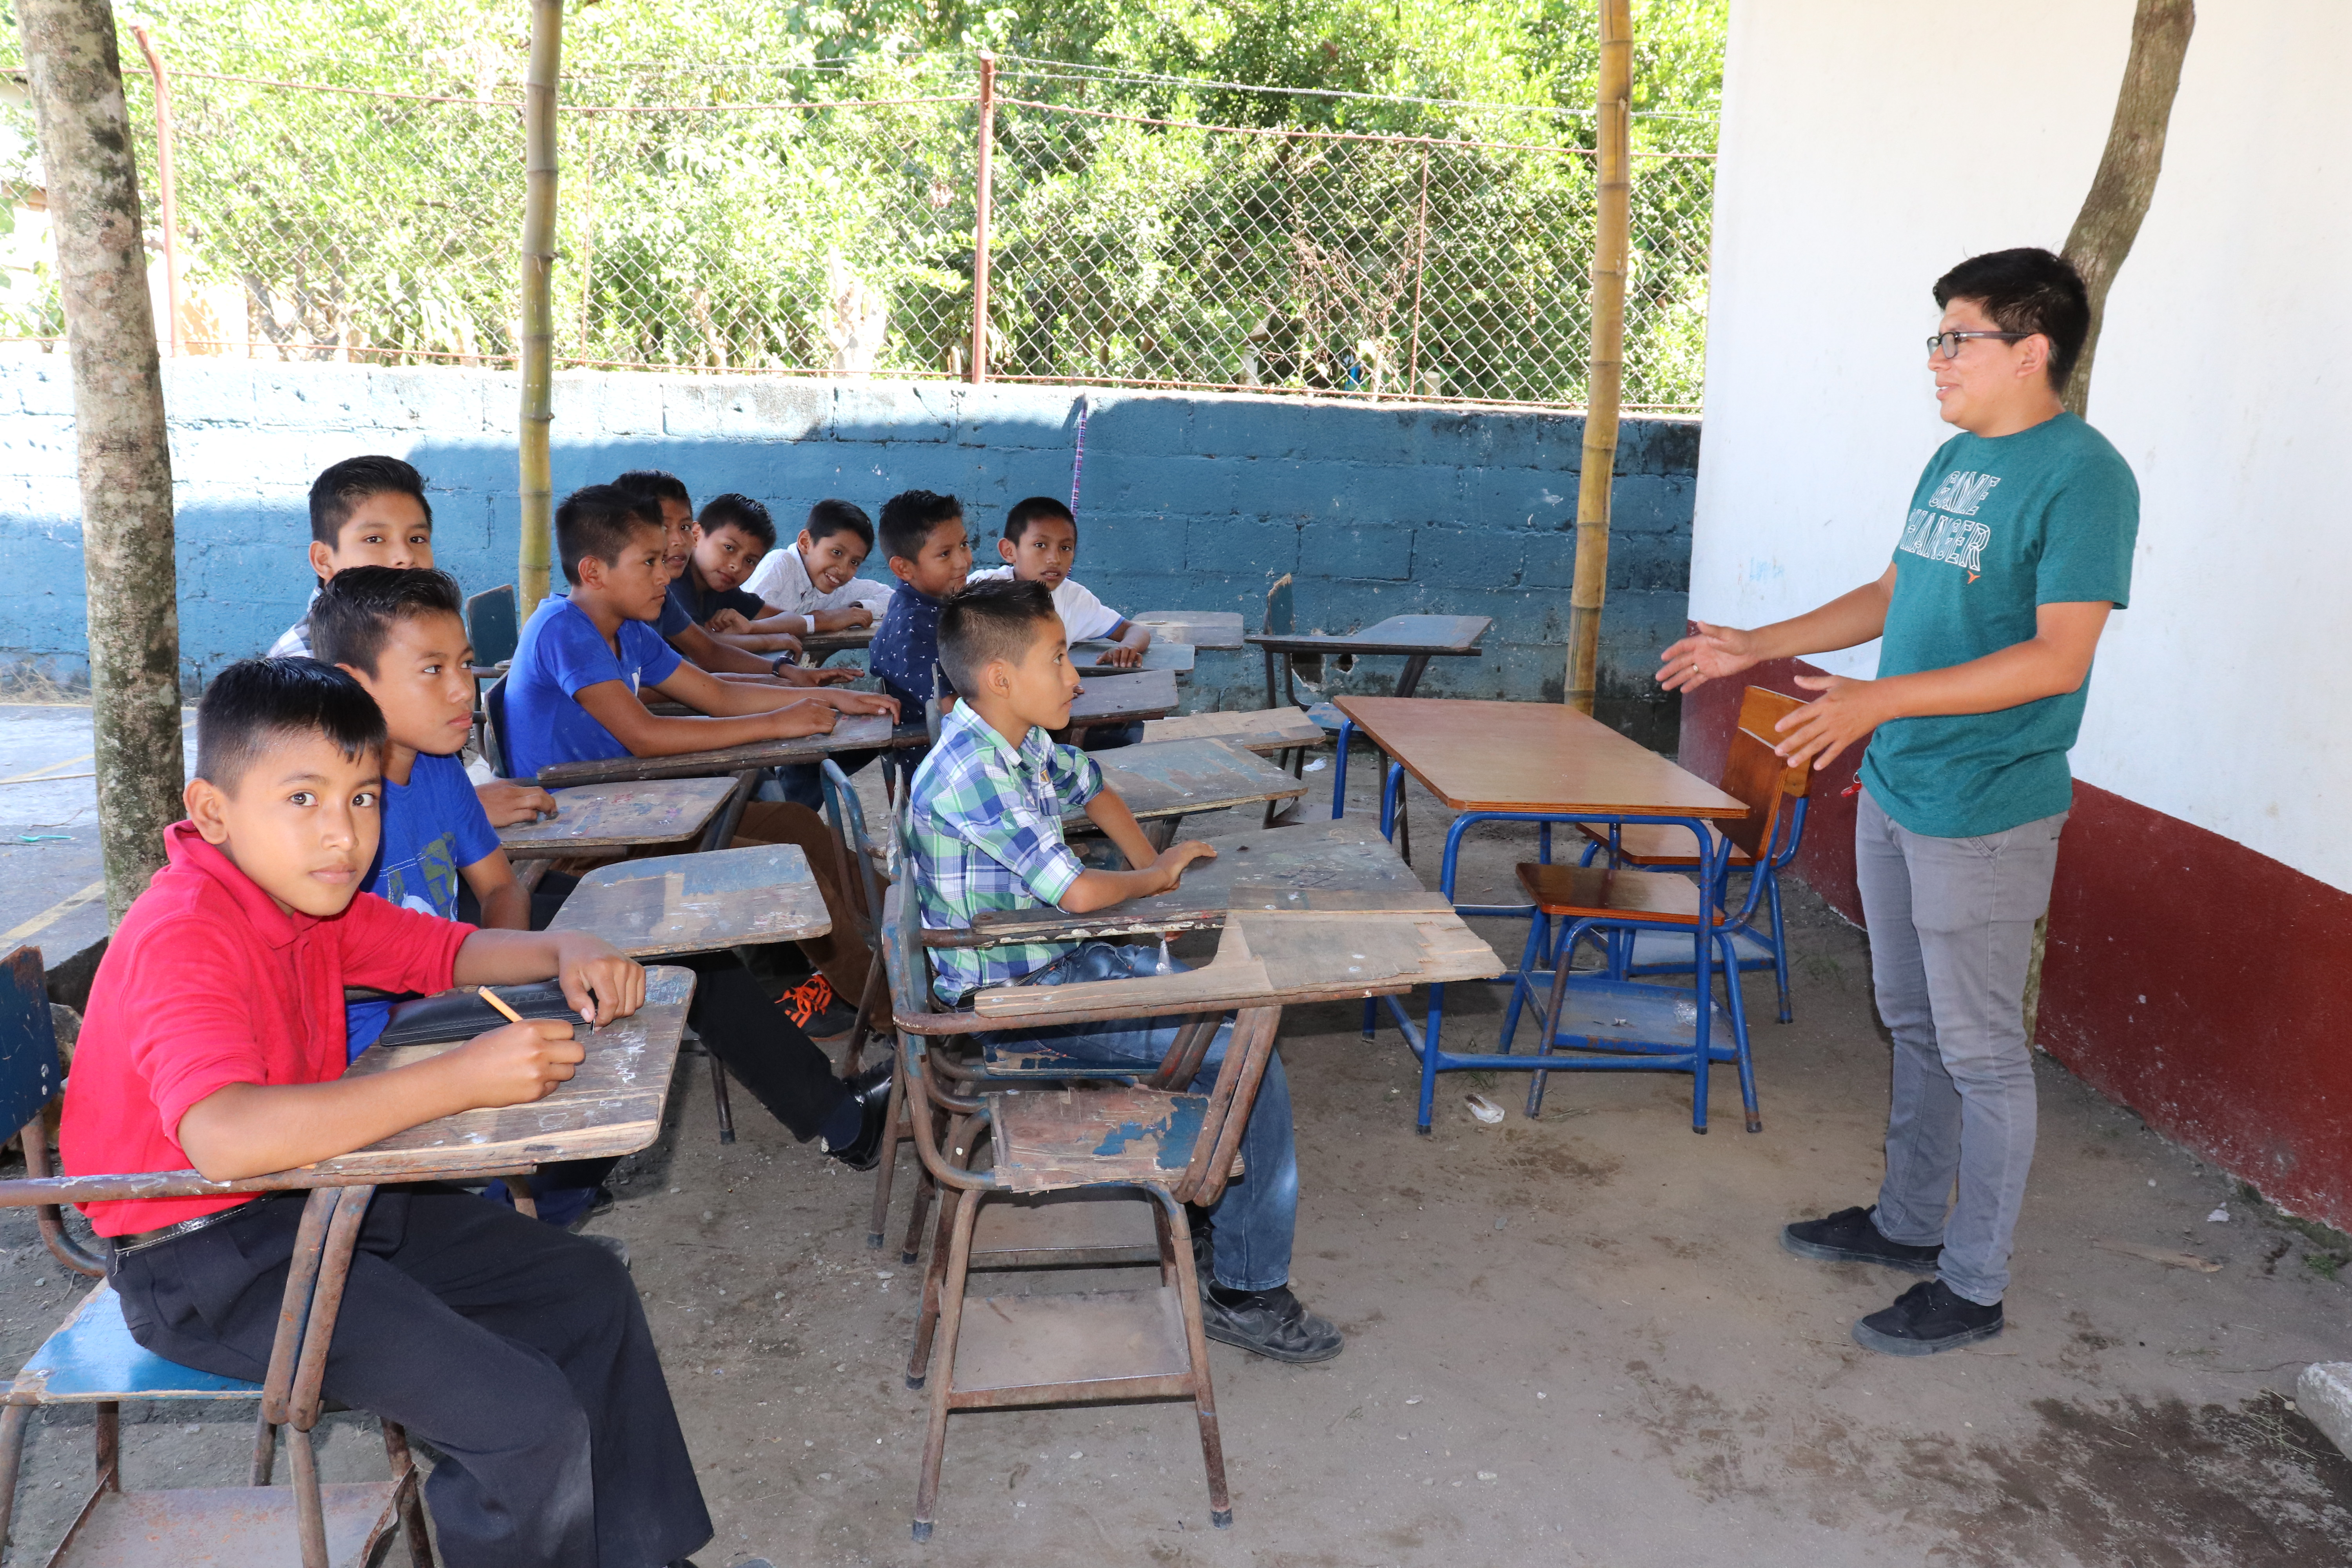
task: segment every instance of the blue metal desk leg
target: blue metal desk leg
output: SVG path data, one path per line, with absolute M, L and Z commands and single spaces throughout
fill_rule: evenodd
M 1336 753 L 1331 816 L 1333 820 L 1339 820 L 1344 815 L 1349 743 L 1355 732 L 1353 721 L 1343 719 L 1336 742 Z

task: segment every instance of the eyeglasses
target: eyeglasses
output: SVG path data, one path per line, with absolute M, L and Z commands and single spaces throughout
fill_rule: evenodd
M 1946 360 L 1956 360 L 1964 342 L 1975 339 L 1988 339 L 2005 342 L 2020 341 L 2035 334 L 1982 331 L 1950 331 L 1929 337 L 1926 342 L 1931 353 L 1940 348 Z

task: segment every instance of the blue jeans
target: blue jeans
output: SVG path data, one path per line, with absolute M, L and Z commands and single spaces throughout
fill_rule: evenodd
M 1270 1290 L 1287 1285 L 1297 1205 L 1297 1179 L 1290 1100 L 1279 1049 L 1271 1053 L 1241 1142 L 1245 1175 L 1229 1184 L 1211 1211 L 1214 1282 L 1233 1290 Z M 1050 1041 L 1072 1054 L 1132 1059 L 1141 1074 L 1155 1069 L 1172 1047 L 1181 1017 L 1065 1025 L 1009 1038 Z M 1045 984 L 1140 977 L 1162 972 L 1157 948 L 1095 942 L 1083 944 L 1030 983 Z M 1221 1026 L 1191 1090 L 1205 1094 L 1213 1082 L 1231 1039 L 1233 1019 L 1229 1016 Z

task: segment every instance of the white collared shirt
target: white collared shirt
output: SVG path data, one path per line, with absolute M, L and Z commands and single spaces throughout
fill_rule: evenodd
M 854 576 L 832 593 L 819 593 L 814 587 L 796 542 L 786 542 L 768 552 L 744 585 L 744 590 L 756 595 L 772 611 L 806 617 L 819 612 L 838 610 L 862 605 L 873 612 L 877 620 L 890 599 L 892 586 L 870 578 Z
M 1098 597 L 1071 578 L 1066 578 L 1052 592 L 1055 609 L 1065 626 L 1067 640 L 1072 643 L 1108 638 L 1125 618 L 1104 605 Z M 1008 565 L 971 573 L 968 582 L 1011 578 L 1013 570 Z

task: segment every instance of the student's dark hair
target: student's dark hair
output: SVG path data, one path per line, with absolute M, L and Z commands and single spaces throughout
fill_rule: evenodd
M 446 614 L 463 619 L 463 601 L 457 584 L 449 574 L 437 569 L 362 566 L 340 572 L 323 586 L 310 611 L 310 641 L 313 655 L 320 662 L 354 667 L 373 676 L 394 624 L 431 614 Z
M 387 739 L 386 724 L 375 701 L 352 677 L 333 666 L 308 658 L 242 660 L 227 667 L 213 680 L 198 704 L 196 776 L 231 794 L 265 751 L 279 741 L 315 733 L 332 742 L 347 761 L 382 749 Z
M 941 523 L 962 519 L 963 510 L 956 496 L 912 489 L 889 498 L 883 505 L 879 525 L 879 537 L 886 559 L 915 560 L 930 533 Z
M 370 455 L 343 459 L 328 467 L 315 479 L 308 498 L 313 540 L 332 548 L 339 543 L 340 531 L 360 502 L 378 493 L 402 493 L 417 500 L 429 525 L 433 514 L 425 496 L 424 479 L 412 465 L 394 457 Z
M 740 493 L 729 492 L 713 498 L 701 509 L 698 521 L 706 533 L 723 527 L 732 526 L 760 542 L 763 548 L 772 548 L 776 543 L 777 531 L 768 506 L 757 500 Z
M 691 509 L 690 494 L 682 480 L 669 471 L 656 469 L 634 469 L 620 474 L 613 482 L 616 487 L 653 501 L 674 500 Z M 656 521 L 661 521 L 659 506 L 655 505 L 653 513 Z
M 1975 301 L 2003 332 L 2045 335 L 2051 343 L 2046 373 L 2052 389 L 2063 392 L 2081 355 L 2090 330 L 2091 311 L 2085 285 L 2074 265 L 2060 256 L 2040 247 L 2018 247 L 1972 257 L 1948 270 L 1934 286 L 1934 300 L 1940 310 L 1956 299 Z
M 614 485 L 590 485 L 572 492 L 557 509 L 553 521 L 559 556 L 565 580 L 575 586 L 581 583 L 579 563 L 591 555 L 609 565 L 616 564 L 636 530 L 648 527 L 658 530 L 664 526 L 655 501 L 646 496 Z
M 940 661 L 957 692 L 979 690 L 979 675 L 988 663 L 1000 659 L 1017 661 L 1034 643 L 1039 625 L 1057 616 L 1051 593 L 1042 582 L 999 578 L 976 581 L 946 600 L 937 626 Z
M 1050 496 L 1032 496 L 1018 502 L 1009 510 L 1004 527 L 1003 538 L 1018 545 L 1031 521 L 1043 518 L 1059 519 L 1076 524 L 1075 516 L 1066 505 Z
M 803 527 L 813 540 L 821 540 L 841 531 L 848 531 L 856 535 L 870 552 L 875 545 L 876 536 L 874 525 L 863 509 L 847 500 L 829 498 L 817 501 L 810 510 Z

